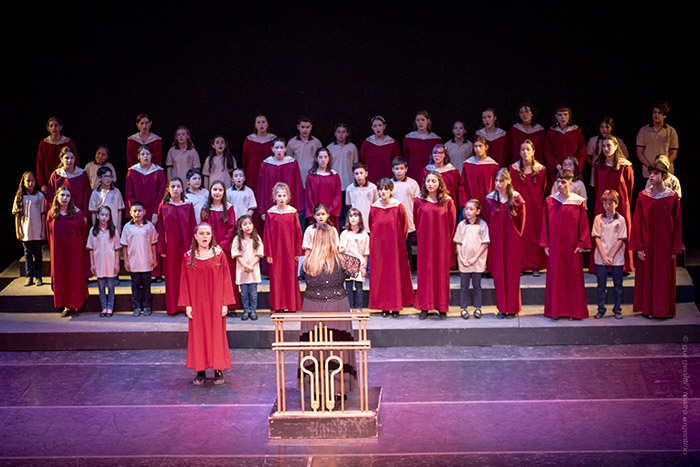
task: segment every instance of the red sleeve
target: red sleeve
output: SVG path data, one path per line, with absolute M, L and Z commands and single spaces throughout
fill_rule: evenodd
M 681 211 L 680 200 L 675 193 L 673 197 L 674 199 L 672 209 L 673 222 L 672 229 L 673 229 L 671 238 L 673 243 L 672 246 L 672 254 L 682 254 L 682 237 L 681 218 L 682 220 Z
M 294 166 L 293 173 L 294 186 L 292 194 L 294 198 L 294 202 L 290 203 L 299 211 L 303 210 L 304 208 L 305 193 L 303 184 L 298 163 L 293 161 Z
M 542 223 L 540 235 L 540 239 L 539 246 L 542 247 L 549 247 L 549 240 L 548 238 L 549 234 L 548 229 L 549 207 L 549 203 L 546 199 L 545 201 L 543 209 Z
M 192 306 L 193 300 L 190 289 L 189 272 L 187 264 L 188 260 L 188 253 L 185 253 L 182 258 L 181 265 L 180 285 L 178 301 L 178 307 L 184 308 L 188 306 Z
M 401 148 L 399 144 L 395 141 L 392 146 L 392 163 L 394 158 L 400 156 L 401 154 Z
M 302 245 L 303 239 L 303 235 L 301 229 L 299 217 L 298 213 L 294 213 L 294 226 L 295 232 L 294 230 L 295 240 L 295 256 L 299 257 L 303 255 Z
M 243 143 L 242 154 L 242 165 L 246 172 L 250 161 L 250 155 L 248 139 L 246 138 L 245 138 Z
M 587 214 L 584 204 L 580 205 L 579 215 L 578 238 L 578 247 L 584 249 L 591 248 L 591 240 Z
M 451 240 L 454 236 L 456 228 L 456 221 L 457 217 L 456 208 L 454 200 L 450 199 L 448 202 L 448 211 L 450 231 L 450 238 Z
M 162 211 L 163 203 L 159 203 L 157 209 L 158 221 L 156 224 L 156 229 L 158 236 L 156 247 L 156 251 L 158 254 L 162 254 L 166 253 L 166 249 L 165 244 L 166 241 L 163 215 Z
M 334 183 L 334 195 L 333 200 L 329 209 L 329 214 L 337 218 L 340 217 L 341 212 L 342 200 L 342 187 L 340 177 L 338 173 L 332 175 Z
M 233 240 L 236 233 L 236 223 L 235 214 L 233 206 L 229 206 L 227 213 L 227 222 L 225 227 L 226 231 L 224 236 L 219 243 L 219 246 L 225 251 L 230 252 Z M 194 215 L 194 211 L 192 208 L 191 213 L 191 223 L 193 227 L 192 231 L 194 231 L 194 225 L 196 221 Z
M 156 194 L 157 198 L 155 200 L 156 203 L 160 203 L 164 197 L 166 189 L 167 182 L 165 172 L 164 170 L 158 170 L 156 173 Z
M 236 299 L 232 284 L 229 265 L 228 261 L 224 258 L 220 258 L 222 271 L 219 277 L 219 285 L 218 289 L 221 291 L 222 297 L 222 304 L 232 307 L 238 306 L 238 303 Z M 224 255 L 227 253 L 223 252 L 219 255 Z
M 270 196 L 264 197 L 263 195 L 266 193 L 270 193 L 266 189 L 266 177 L 267 179 L 266 170 L 267 164 L 263 162 L 260 166 L 258 174 L 257 186 L 255 195 L 256 195 L 257 206 L 256 211 L 261 215 L 265 214 L 266 210 L 265 206 L 269 203 L 266 200 L 270 198 Z
M 359 157 L 360 155 L 360 160 L 363 164 L 367 165 L 367 146 L 369 143 L 365 140 L 364 139 L 360 147 L 360 152 Z
M 634 251 L 645 251 L 644 245 L 645 237 L 644 233 L 646 225 L 644 207 L 642 200 L 643 193 L 639 192 L 632 221 L 631 230 L 628 234 L 628 249 Z
M 315 205 L 318 204 L 314 198 L 314 192 L 317 188 L 317 182 L 318 176 L 309 173 L 306 180 L 305 197 L 305 209 L 306 213 L 312 213 Z
M 634 176 L 634 171 L 632 166 L 628 165 L 623 168 L 623 182 L 627 188 L 627 192 L 630 198 L 631 198 L 633 192 L 634 182 L 635 177 Z M 627 204 L 631 205 L 631 199 L 629 199 Z
M 458 210 L 460 206 L 464 206 L 468 200 L 466 197 L 466 190 L 463 177 L 461 174 L 458 179 L 457 199 L 455 201 L 456 206 L 454 207 Z
M 271 239 L 270 226 L 272 220 L 271 216 L 267 216 L 266 222 L 264 223 L 263 238 L 263 247 L 264 253 L 263 253 L 265 257 L 272 257 Z
M 403 239 L 405 243 L 408 233 L 408 223 L 405 208 L 402 204 L 398 204 L 398 212 L 399 232 L 403 232 Z M 414 213 L 415 211 L 415 207 L 417 203 L 414 203 Z
M 133 176 L 131 170 L 127 170 L 125 181 L 125 191 L 126 211 L 130 211 L 131 204 L 134 199 Z
M 512 218 L 517 231 L 522 236 L 524 230 L 526 219 L 526 207 L 525 202 L 521 195 L 517 195 L 519 196 L 515 199 L 515 205 L 516 215 Z

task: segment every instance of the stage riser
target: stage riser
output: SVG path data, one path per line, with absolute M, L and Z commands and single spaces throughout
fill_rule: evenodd
M 53 297 L 49 295 L 35 296 L 0 296 L 0 310 L 7 312 L 46 312 L 53 310 Z M 545 298 L 545 287 L 528 287 L 521 290 L 522 301 L 523 305 L 543 305 Z M 677 286 L 676 293 L 676 303 L 694 302 L 694 286 Z M 121 293 L 115 295 L 115 311 L 133 311 L 133 303 L 129 294 Z M 101 311 L 99 296 L 91 295 L 82 311 L 97 312 Z M 484 306 L 496 305 L 495 289 L 482 289 L 482 298 Z M 270 310 L 269 292 L 258 292 L 258 310 Z M 165 310 L 165 296 L 161 293 L 154 293 L 152 297 L 153 310 Z M 633 304 L 634 287 L 624 287 L 622 304 Z M 591 305 L 597 304 L 597 290 L 593 287 L 586 287 L 587 302 Z M 460 307 L 459 298 L 459 290 L 451 289 L 450 306 Z M 607 295 L 607 304 L 614 304 L 614 290 L 608 286 Z M 364 303 L 367 304 L 369 299 L 369 290 L 364 291 Z
M 625 344 L 700 343 L 700 327 L 691 325 L 667 326 L 656 324 L 646 326 L 568 327 L 564 325 L 556 327 L 520 328 L 463 328 L 429 329 L 422 328 L 408 329 L 385 329 L 369 330 L 368 335 L 373 347 L 403 347 L 442 346 L 486 346 L 501 345 L 524 346 Z M 187 330 L 180 331 L 123 332 L 39 333 L 5 333 L 0 340 L 0 351 L 81 350 L 150 350 L 183 349 L 187 348 Z M 274 338 L 273 331 L 259 330 L 244 331 L 227 331 L 229 347 L 239 349 L 270 349 Z M 298 339 L 298 332 L 285 332 L 285 340 L 292 341 Z

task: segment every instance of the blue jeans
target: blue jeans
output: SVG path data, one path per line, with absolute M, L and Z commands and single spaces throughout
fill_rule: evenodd
M 42 277 L 42 265 L 43 261 L 42 252 L 42 240 L 35 240 L 33 241 L 23 241 L 22 243 L 24 251 L 24 255 L 26 272 L 26 277 L 31 278 L 36 278 L 38 279 Z
M 252 283 L 248 284 L 240 284 L 240 292 L 243 312 L 247 312 L 257 311 L 257 297 L 258 293 L 257 288 L 257 283 Z
M 363 306 L 363 282 L 352 280 L 346 280 L 345 282 L 346 288 L 350 309 L 361 309 Z
M 101 278 L 97 278 L 97 282 L 99 293 L 101 305 L 102 309 L 114 309 L 114 297 L 115 293 L 114 284 L 115 277 L 103 277 Z
M 596 266 L 598 301 L 598 312 L 602 312 L 605 313 L 606 295 L 606 288 L 608 272 L 608 266 L 596 265 Z M 615 293 L 615 303 L 613 307 L 613 313 L 621 313 L 621 305 L 623 290 L 622 282 L 623 278 L 623 266 L 611 266 L 612 275 Z

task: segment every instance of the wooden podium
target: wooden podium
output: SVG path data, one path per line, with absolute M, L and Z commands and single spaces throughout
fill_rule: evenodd
M 381 387 L 368 387 L 367 352 L 372 343 L 367 339 L 367 323 L 371 317 L 369 313 L 344 312 L 340 313 L 274 313 L 271 318 L 275 325 L 275 340 L 272 347 L 276 354 L 276 379 L 277 398 L 269 416 L 269 437 L 293 439 L 306 438 L 368 438 L 377 437 L 381 394 Z M 356 352 L 358 387 L 356 391 L 346 392 L 342 351 Z M 284 341 L 284 326 L 285 322 L 312 322 L 314 326 L 307 341 Z M 357 341 L 334 341 L 332 326 L 330 330 L 326 324 L 335 321 L 348 321 L 357 322 Z M 286 387 L 285 370 L 285 352 L 298 353 L 300 365 L 296 370 L 302 379 L 298 389 Z M 304 378 L 308 382 L 309 392 L 305 391 Z M 347 398 L 334 396 L 347 393 Z

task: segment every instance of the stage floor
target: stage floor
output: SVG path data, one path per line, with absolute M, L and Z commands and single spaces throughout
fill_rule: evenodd
M 275 398 L 275 356 L 271 350 L 231 350 L 233 368 L 225 372 L 226 383 L 219 387 L 190 385 L 194 372 L 184 368 L 185 350 L 130 351 L 0 352 L 0 465 L 70 466 L 215 465 L 386 466 L 443 465 L 698 465 L 700 461 L 700 345 L 674 344 L 645 345 L 444 347 L 376 348 L 370 351 L 369 385 L 383 387 L 379 436 L 372 440 L 270 441 L 267 435 L 267 417 Z M 293 374 L 294 361 L 287 374 Z

